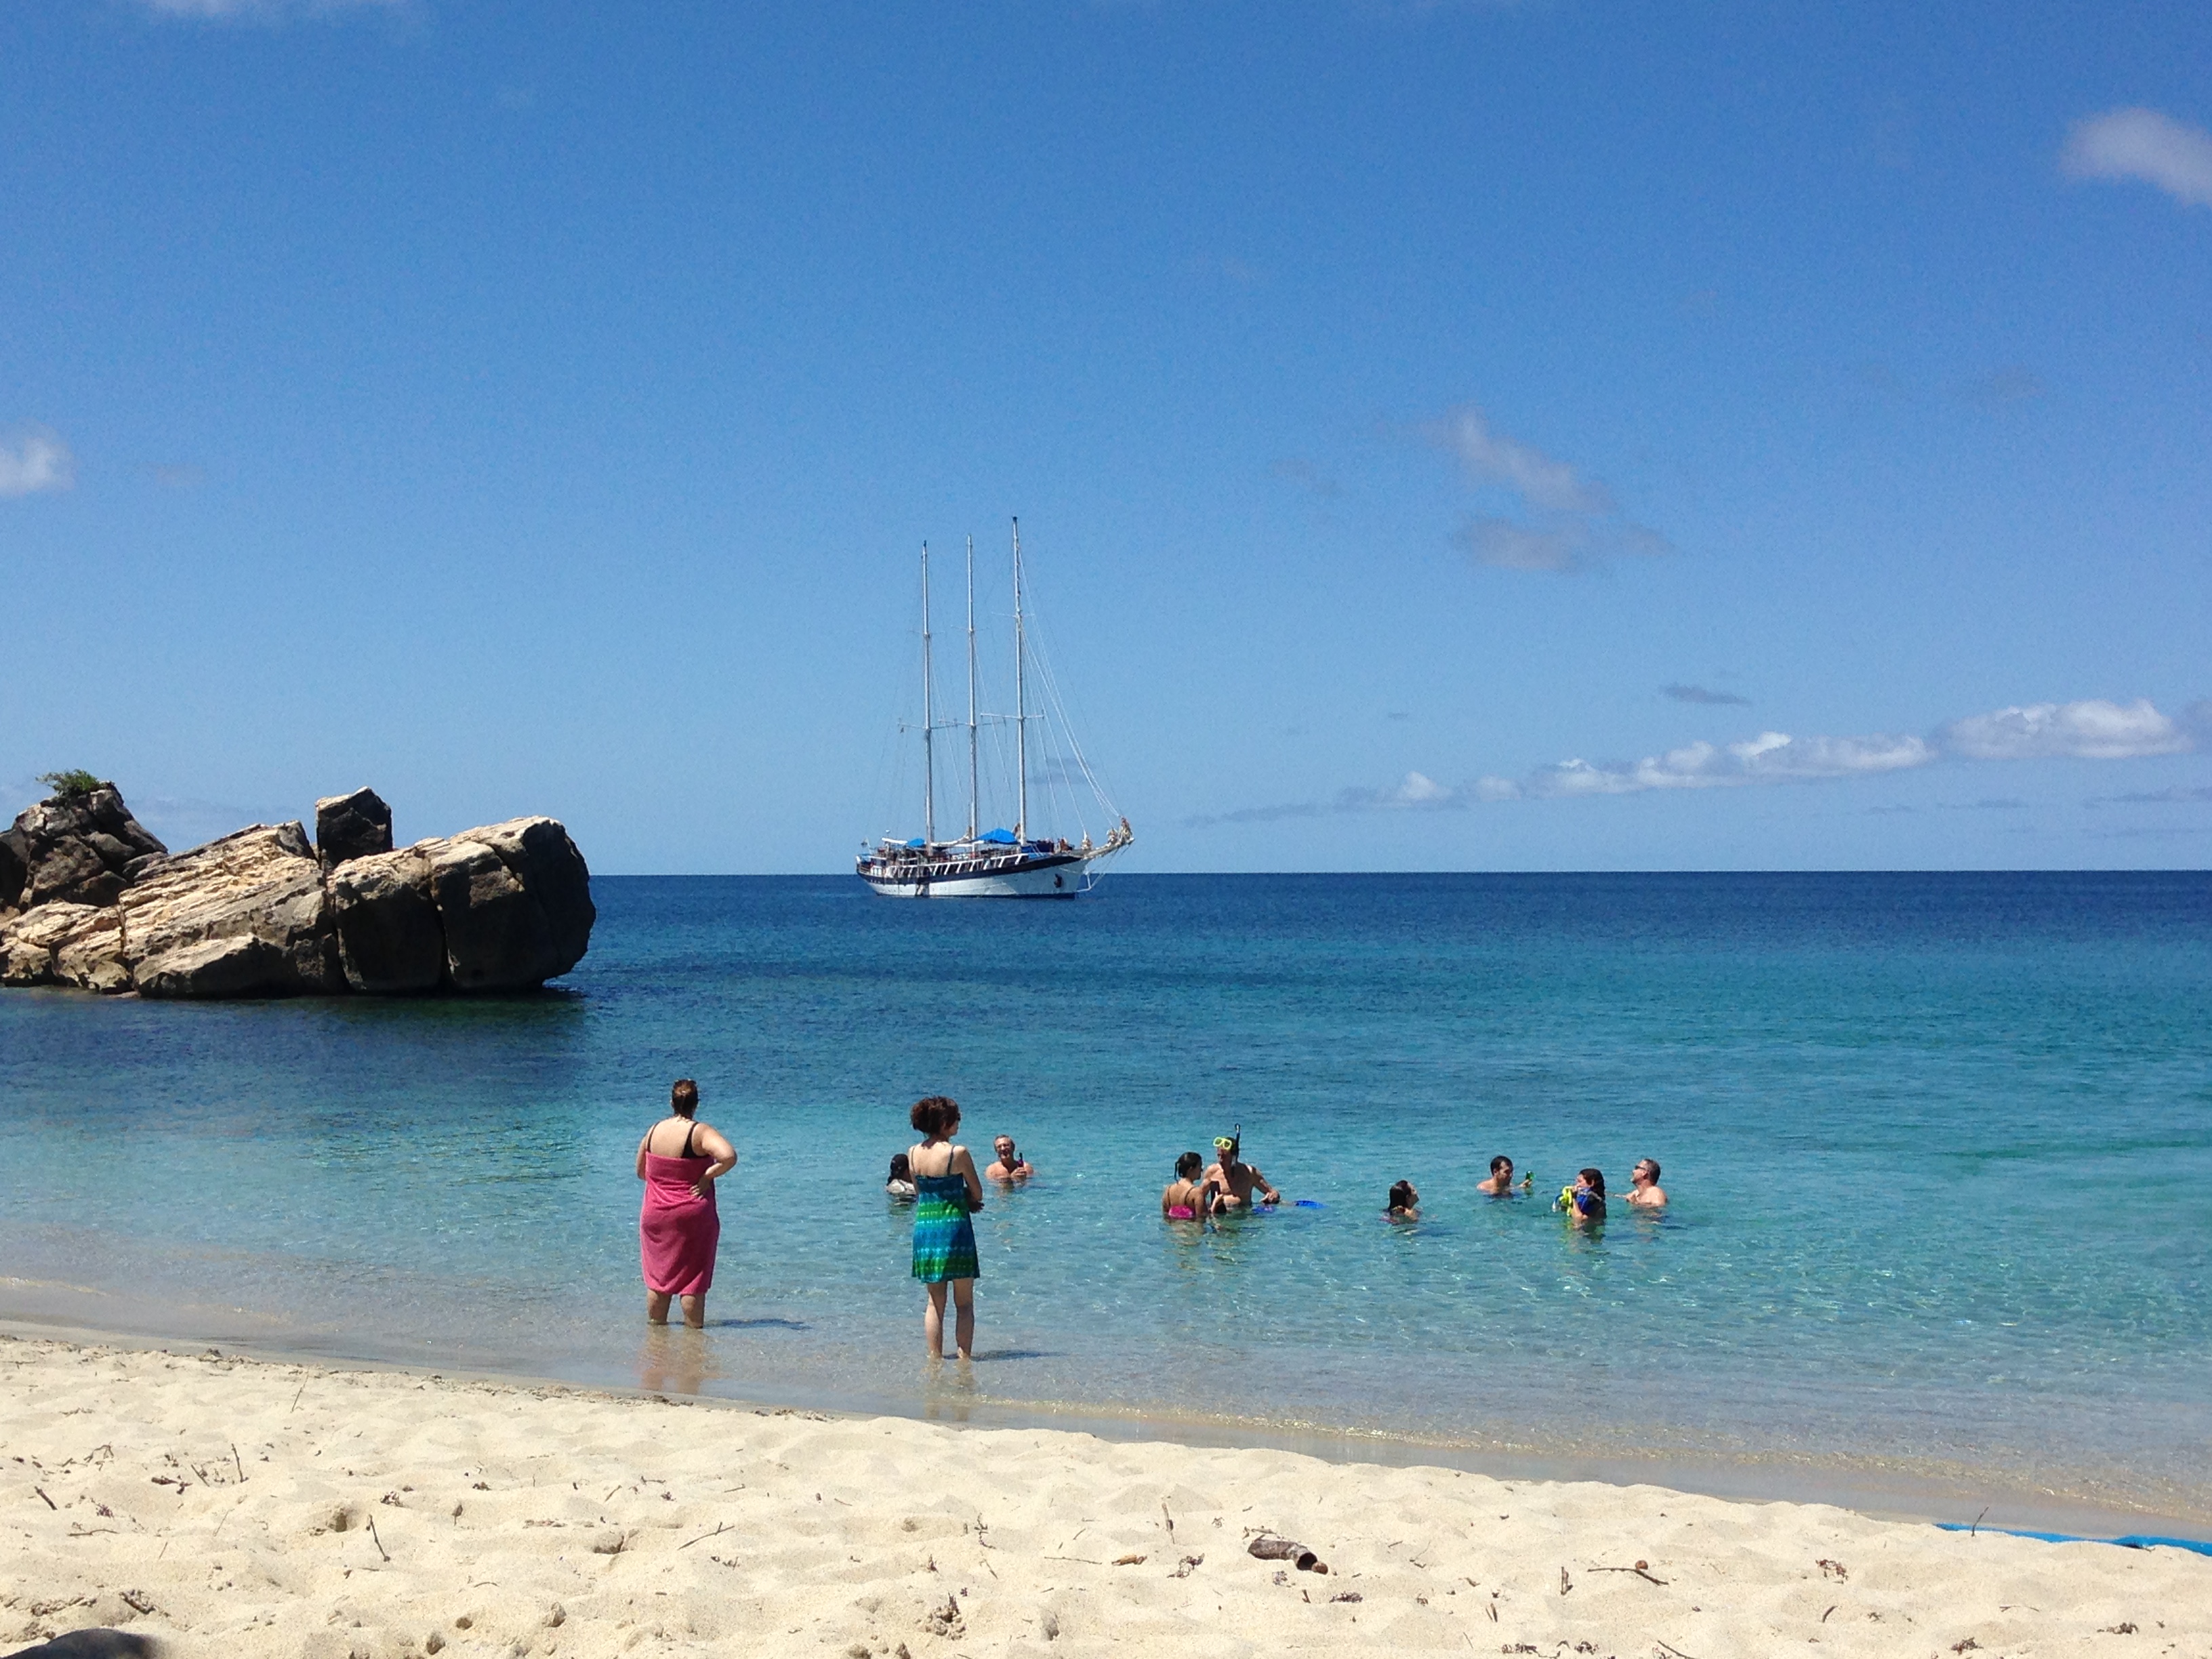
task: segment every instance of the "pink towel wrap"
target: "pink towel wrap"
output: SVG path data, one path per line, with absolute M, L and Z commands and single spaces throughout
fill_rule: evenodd
M 649 1291 L 682 1296 L 704 1294 L 711 1286 L 720 1228 L 712 1188 L 703 1200 L 690 1190 L 714 1161 L 708 1158 L 675 1158 L 648 1153 L 645 1158 L 646 1185 L 639 1224 L 643 1276 Z

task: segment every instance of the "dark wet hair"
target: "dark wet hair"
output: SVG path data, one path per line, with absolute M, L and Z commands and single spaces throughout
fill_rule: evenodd
M 690 1119 L 695 1114 L 698 1104 L 698 1087 L 695 1081 L 688 1078 L 677 1080 L 672 1087 L 671 1109 L 674 1115 Z
M 1601 1200 L 1606 1194 L 1605 1181 L 1601 1171 L 1595 1168 L 1584 1168 L 1579 1171 L 1580 1176 L 1585 1181 L 1595 1195 Z
M 938 1138 L 947 1134 L 960 1122 L 961 1114 L 957 1103 L 948 1097 L 931 1096 L 918 1100 L 910 1112 L 910 1122 L 915 1130 L 930 1138 Z
M 1178 1177 L 1187 1181 L 1194 1178 L 1200 1173 L 1205 1167 L 1203 1158 L 1197 1152 L 1187 1152 L 1178 1157 L 1175 1165 L 1175 1173 Z
M 1489 1164 L 1490 1173 L 1494 1176 L 1503 1169 L 1510 1170 L 1513 1166 L 1512 1160 L 1507 1156 L 1501 1154 L 1493 1157 Z
M 1657 1160 L 1647 1158 L 1642 1160 L 1638 1167 L 1648 1168 L 1652 1180 L 1656 1182 L 1660 1178 L 1661 1167 Z
M 887 1181 L 911 1180 L 910 1162 L 908 1155 L 903 1152 L 893 1155 L 890 1159 Z
M 1394 1210 L 1413 1208 L 1416 1200 L 1415 1190 L 1411 1182 L 1401 1180 L 1393 1184 L 1389 1193 L 1389 1206 Z

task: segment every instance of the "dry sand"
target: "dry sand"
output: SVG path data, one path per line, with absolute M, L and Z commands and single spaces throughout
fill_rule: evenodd
M 1954 1534 L 1813 1504 L 1733 1503 L 1651 1487 L 1507 1481 L 1451 1470 L 1329 1463 L 1286 1452 L 1112 1443 L 1068 1431 L 968 1430 L 894 1419 L 839 1419 L 573 1390 L 0 1338 L 0 1650 L 88 1626 L 151 1634 L 173 1656 L 759 1655 L 1237 1654 L 1281 1651 L 1648 1656 L 1702 1659 L 1770 1655 L 2212 1656 L 2212 1560 L 2189 1553 Z M 1326 1559 L 1326 1577 L 1251 1557 L 1248 1540 L 1262 1528 L 1305 1541 Z

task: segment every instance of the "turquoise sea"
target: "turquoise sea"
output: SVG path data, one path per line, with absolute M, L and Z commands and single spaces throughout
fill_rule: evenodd
M 1995 1522 L 2134 1510 L 2201 1535 L 2212 1521 L 2212 876 L 2106 874 L 1123 877 L 1072 905 L 890 903 L 845 878 L 601 878 L 592 954 L 558 989 L 507 1001 L 164 1005 L 19 991 L 0 998 L 0 1317 L 765 1401 L 1335 1446 L 1395 1455 L 1859 1500 Z M 980 1355 L 973 1368 L 925 1366 L 902 1212 L 880 1190 L 915 1096 L 957 1097 L 971 1145 L 1011 1131 L 1042 1173 L 981 1214 Z M 647 1333 L 636 1277 L 635 1144 L 684 1074 L 744 1160 L 721 1188 L 725 1242 L 707 1333 Z M 1157 1218 L 1173 1159 L 1236 1123 L 1249 1160 L 1304 1207 L 1196 1233 Z M 1659 1158 L 1674 1206 L 1579 1234 L 1548 1211 L 1548 1198 L 1585 1163 L 1620 1187 L 1640 1156 Z M 1498 1151 L 1536 1176 L 1535 1200 L 1485 1200 L 1474 1185 Z M 1417 1226 L 1382 1221 L 1385 1189 L 1405 1176 L 1424 1194 Z

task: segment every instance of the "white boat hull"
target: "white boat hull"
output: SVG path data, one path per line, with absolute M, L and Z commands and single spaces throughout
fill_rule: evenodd
M 1088 891 L 1097 881 L 1088 860 L 1079 854 L 1060 854 L 1023 861 L 1011 867 L 963 870 L 934 863 L 916 870 L 864 860 L 859 872 L 877 893 L 891 898 L 1073 898 Z

